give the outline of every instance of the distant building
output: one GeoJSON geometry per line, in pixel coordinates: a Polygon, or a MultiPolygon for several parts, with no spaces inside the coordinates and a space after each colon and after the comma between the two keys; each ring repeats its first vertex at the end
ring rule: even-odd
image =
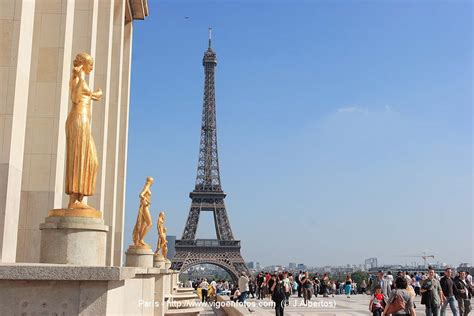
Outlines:
{"type": "Polygon", "coordinates": [[[176,236],[172,235],[168,235],[166,239],[167,239],[168,245],[168,259],[170,259],[170,260],[174,257],[176,253],[175,246],[176,236]]]}
{"type": "MultiPolygon", "coordinates": [[[[417,272],[418,273],[427,273],[427,269],[428,268],[423,265],[414,266],[392,265],[385,265],[378,267],[374,267],[368,270],[368,272],[372,274],[376,274],[378,271],[382,271],[386,274],[389,270],[392,274],[396,275],[395,274],[400,271],[410,274],[417,272]]],[[[433,268],[436,274],[442,276],[444,273],[445,266],[437,265],[432,265],[433,268]]]]}
{"type": "Polygon", "coordinates": [[[297,266],[297,269],[300,270],[307,270],[307,266],[305,264],[301,263],[300,262],[297,266]]]}
{"type": "Polygon", "coordinates": [[[366,259],[364,264],[365,268],[365,270],[369,270],[378,266],[377,258],[370,258],[366,259]]]}
{"type": "Polygon", "coordinates": [[[282,271],[284,270],[283,266],[277,265],[270,265],[272,266],[263,267],[263,270],[266,272],[277,272],[282,271]]]}
{"type": "Polygon", "coordinates": [[[330,268],[330,272],[331,274],[340,275],[344,274],[353,273],[354,272],[354,268],[349,265],[347,265],[343,267],[332,267],[330,268]]]}
{"type": "Polygon", "coordinates": [[[246,262],[246,264],[247,268],[252,269],[256,269],[256,263],[254,262],[246,262]]]}
{"type": "Polygon", "coordinates": [[[297,268],[297,264],[295,263],[290,262],[288,267],[289,267],[290,270],[295,270],[297,268]]]}

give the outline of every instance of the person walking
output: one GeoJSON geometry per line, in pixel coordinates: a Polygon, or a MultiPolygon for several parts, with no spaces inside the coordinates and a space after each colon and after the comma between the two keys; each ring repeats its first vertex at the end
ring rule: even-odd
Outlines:
{"type": "Polygon", "coordinates": [[[298,290],[299,287],[297,281],[295,280],[293,280],[292,287],[292,294],[296,294],[298,290]]]}
{"type": "Polygon", "coordinates": [[[202,282],[201,282],[199,286],[201,289],[201,299],[202,303],[207,302],[207,298],[209,282],[208,284],[207,279],[204,278],[202,282]]]}
{"type": "Polygon", "coordinates": [[[452,268],[446,268],[445,271],[444,276],[441,278],[440,283],[442,290],[443,294],[446,299],[441,307],[441,316],[446,316],[446,309],[449,304],[451,310],[454,316],[458,316],[459,315],[457,306],[458,304],[456,297],[457,292],[452,275],[452,268]]]}
{"type": "Polygon", "coordinates": [[[284,314],[285,300],[285,294],[283,281],[284,277],[282,273],[280,273],[275,279],[274,277],[274,281],[270,289],[272,294],[271,297],[275,304],[275,315],[278,316],[283,316],[284,314]]]}
{"type": "Polygon", "coordinates": [[[272,294],[272,290],[273,286],[277,279],[278,278],[276,274],[272,274],[270,279],[269,279],[267,283],[268,293],[271,297],[272,294]]]}
{"type": "Polygon", "coordinates": [[[245,270],[241,275],[238,281],[238,286],[241,292],[240,298],[239,301],[243,303],[245,303],[246,299],[248,298],[249,292],[249,279],[247,276],[245,270]]]}
{"type": "Polygon", "coordinates": [[[470,271],[465,271],[466,275],[466,279],[467,283],[471,285],[471,287],[474,287],[474,283],[472,282],[474,282],[472,276],[469,272],[470,271]]]}
{"type": "Polygon", "coordinates": [[[260,299],[263,300],[265,295],[264,292],[265,275],[264,274],[262,270],[258,275],[257,278],[257,299],[260,300],[260,299]]]}
{"type": "Polygon", "coordinates": [[[254,278],[250,279],[249,284],[249,299],[251,294],[252,298],[255,298],[256,287],[254,279],[252,279],[254,278]]]}
{"type": "Polygon", "coordinates": [[[349,272],[346,276],[345,285],[345,293],[347,298],[350,298],[352,287],[352,280],[350,275],[349,272]]]}
{"type": "Polygon", "coordinates": [[[375,293],[375,286],[378,285],[381,287],[382,293],[384,296],[384,302],[387,303],[388,301],[389,294],[391,293],[391,287],[389,283],[385,277],[384,279],[384,272],[380,270],[379,269],[377,276],[377,278],[372,282],[371,287],[371,293],[375,293]]]}
{"type": "Polygon", "coordinates": [[[380,285],[376,285],[374,289],[375,292],[372,295],[369,305],[369,311],[372,312],[373,316],[381,316],[383,312],[385,307],[384,296],[382,293],[382,289],[381,289],[380,285]]]}
{"type": "Polygon", "coordinates": [[[303,275],[304,277],[303,271],[299,271],[299,274],[297,276],[296,281],[298,285],[298,297],[301,298],[302,296],[302,286],[301,288],[302,281],[303,275]]]}
{"type": "Polygon", "coordinates": [[[394,289],[390,292],[387,304],[384,310],[383,315],[403,315],[416,316],[414,305],[413,298],[407,291],[408,284],[407,279],[403,276],[398,276],[394,282],[394,289]]]}
{"type": "Polygon", "coordinates": [[[284,288],[285,296],[285,305],[288,306],[289,304],[289,299],[291,295],[291,284],[290,280],[288,276],[288,272],[286,271],[284,272],[283,273],[283,280],[282,280],[284,288]]]}
{"type": "Polygon", "coordinates": [[[417,274],[419,273],[415,272],[412,278],[412,285],[414,289],[415,293],[416,296],[421,295],[420,290],[421,283],[420,285],[421,277],[417,274]]]}
{"type": "Polygon", "coordinates": [[[322,278],[321,281],[321,294],[323,294],[323,297],[328,297],[328,290],[329,280],[330,282],[329,277],[327,273],[324,273],[322,278]]]}
{"type": "Polygon", "coordinates": [[[392,289],[394,284],[393,285],[394,279],[394,278],[391,271],[388,271],[386,276],[384,277],[386,278],[391,289],[392,289]]]}
{"type": "Polygon", "coordinates": [[[365,280],[365,279],[363,280],[362,281],[359,287],[359,293],[361,294],[365,294],[366,292],[367,284],[365,280]]]}
{"type": "Polygon", "coordinates": [[[422,299],[421,303],[425,305],[426,316],[440,316],[440,307],[444,302],[444,296],[439,282],[435,276],[435,272],[431,265],[428,269],[428,275],[426,279],[422,282],[421,287],[422,299]]]}
{"type": "Polygon", "coordinates": [[[312,282],[309,277],[309,276],[308,272],[305,272],[301,280],[301,285],[303,292],[304,305],[305,304],[307,304],[310,300],[312,296],[313,283],[312,282]]]}
{"type": "Polygon", "coordinates": [[[468,281],[466,277],[466,271],[461,271],[457,277],[455,278],[454,282],[456,289],[460,315],[462,316],[466,316],[470,313],[471,309],[471,303],[470,301],[473,295],[473,290],[472,285],[468,281]]]}

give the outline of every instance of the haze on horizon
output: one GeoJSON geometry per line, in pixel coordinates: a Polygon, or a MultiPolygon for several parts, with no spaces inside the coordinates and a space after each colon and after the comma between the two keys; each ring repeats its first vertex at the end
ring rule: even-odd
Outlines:
{"type": "MultiPolygon", "coordinates": [[[[445,2],[309,1],[162,1],[149,1],[150,15],[145,23],[136,23],[134,32],[128,151],[125,248],[129,244],[138,208],[138,195],[147,176],[154,176],[152,204],[154,227],[147,235],[147,242],[156,246],[156,220],[160,210],[166,211],[168,234],[181,237],[190,206],[189,192],[193,190],[198,158],[203,86],[202,56],[207,46],[207,28],[213,26],[213,47],[217,54],[216,91],[219,156],[222,185],[228,195],[225,202],[235,238],[241,240],[243,259],[268,264],[304,263],[311,266],[358,264],[370,257],[377,257],[380,263],[421,263],[422,259],[401,257],[429,252],[435,255],[435,261],[457,265],[463,261],[473,264],[472,151],[472,46],[472,4],[468,1],[445,2]]],[[[202,214],[197,238],[215,238],[211,214],[202,214]]]]}

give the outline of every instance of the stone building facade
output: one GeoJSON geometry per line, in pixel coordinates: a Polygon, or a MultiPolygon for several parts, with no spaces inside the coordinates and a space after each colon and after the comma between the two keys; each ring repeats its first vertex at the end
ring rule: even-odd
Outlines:
{"type": "Polygon", "coordinates": [[[104,222],[108,227],[106,265],[122,266],[124,219],[124,208],[127,154],[127,145],[133,24],[137,20],[143,20],[148,14],[147,0],[0,0],[0,263],[27,262],[39,262],[40,236],[39,226],[52,208],[61,208],[67,206],[67,197],[64,192],[65,154],[65,123],[70,105],[68,84],[75,55],[81,52],[89,52],[95,61],[94,70],[88,78],[91,89],[101,88],[104,92],[101,101],[93,103],[93,118],[92,127],[100,164],[96,192],[86,203],[103,212],[104,222]]]}

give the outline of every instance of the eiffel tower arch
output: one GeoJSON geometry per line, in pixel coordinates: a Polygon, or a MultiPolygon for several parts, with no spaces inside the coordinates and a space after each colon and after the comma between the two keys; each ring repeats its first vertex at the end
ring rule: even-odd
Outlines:
{"type": "Polygon", "coordinates": [[[241,273],[248,271],[240,251],[240,241],[234,239],[224,202],[226,195],[221,187],[218,157],[215,94],[214,74],[217,63],[217,57],[211,46],[211,30],[209,30],[209,46],[204,54],[203,62],[205,77],[199,157],[195,187],[190,194],[191,206],[181,239],[175,241],[176,254],[172,260],[172,269],[183,271],[195,265],[202,264],[211,264],[221,267],[230,274],[235,282],[241,273]],[[196,239],[196,233],[201,212],[213,212],[216,235],[217,239],[196,239]]]}

